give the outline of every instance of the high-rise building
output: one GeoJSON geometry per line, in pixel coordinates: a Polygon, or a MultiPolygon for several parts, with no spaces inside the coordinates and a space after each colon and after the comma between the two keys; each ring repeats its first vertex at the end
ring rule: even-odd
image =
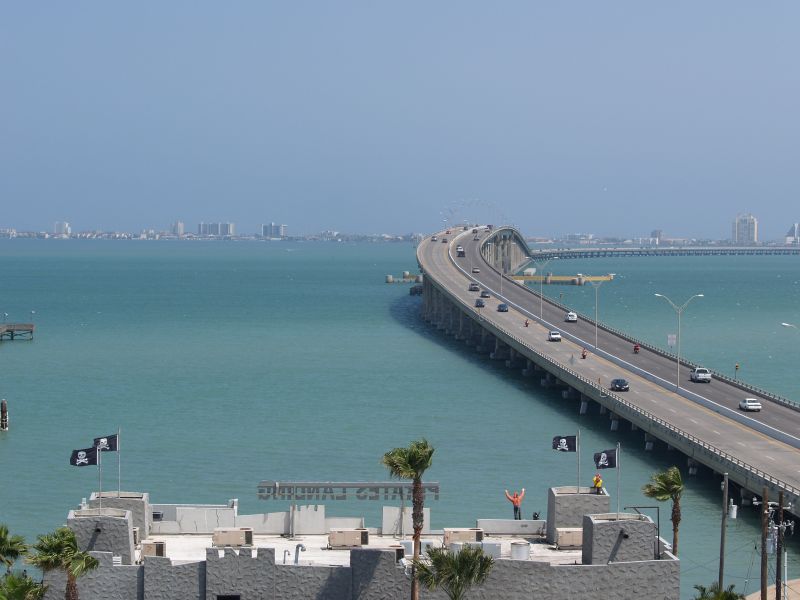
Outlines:
{"type": "Polygon", "coordinates": [[[201,222],[198,226],[198,235],[205,236],[219,236],[217,237],[231,236],[235,236],[235,224],[227,222],[225,223],[207,223],[201,222]]]}
{"type": "Polygon", "coordinates": [[[72,232],[71,227],[69,222],[63,221],[59,221],[54,223],[54,234],[69,237],[72,232]]]}
{"type": "Polygon", "coordinates": [[[181,221],[176,221],[172,226],[171,230],[173,235],[180,237],[184,235],[185,231],[185,224],[181,221]]]}
{"type": "Polygon", "coordinates": [[[758,243],[758,220],[751,214],[739,214],[733,222],[732,235],[733,243],[737,245],[746,245],[758,243]]]}
{"type": "Polygon", "coordinates": [[[266,238],[275,239],[277,238],[282,239],[286,237],[287,225],[283,224],[277,224],[272,221],[269,225],[265,224],[261,226],[261,233],[262,237],[266,238]]]}
{"type": "Polygon", "coordinates": [[[786,245],[800,245],[800,223],[794,223],[790,228],[786,235],[785,240],[786,245]]]}

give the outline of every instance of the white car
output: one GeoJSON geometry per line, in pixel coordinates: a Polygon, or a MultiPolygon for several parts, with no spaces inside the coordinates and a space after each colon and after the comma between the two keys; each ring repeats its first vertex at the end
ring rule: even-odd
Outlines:
{"type": "Polygon", "coordinates": [[[702,367],[697,367],[690,372],[690,380],[694,382],[703,382],[710,383],[712,379],[712,375],[710,370],[702,367]]]}
{"type": "Polygon", "coordinates": [[[572,323],[577,322],[578,318],[576,313],[574,312],[567,312],[565,316],[565,322],[567,322],[572,323]]]}
{"type": "Polygon", "coordinates": [[[553,342],[561,342],[562,338],[560,332],[556,331],[550,331],[548,337],[548,341],[553,342]]]}
{"type": "Polygon", "coordinates": [[[472,269],[472,273],[475,274],[476,274],[480,273],[480,269],[477,267],[473,267],[472,269]]]}
{"type": "Polygon", "coordinates": [[[761,411],[762,406],[759,400],[754,398],[745,398],[744,400],[740,401],[739,406],[740,410],[747,411],[761,411]]]}

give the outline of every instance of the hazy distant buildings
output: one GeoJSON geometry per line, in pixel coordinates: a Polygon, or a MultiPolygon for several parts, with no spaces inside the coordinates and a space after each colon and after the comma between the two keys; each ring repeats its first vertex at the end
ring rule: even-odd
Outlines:
{"type": "Polygon", "coordinates": [[[54,225],[54,235],[69,237],[71,235],[72,231],[71,227],[69,222],[63,221],[57,221],[54,225]]]}
{"type": "Polygon", "coordinates": [[[660,244],[663,237],[663,231],[660,229],[656,229],[651,231],[651,239],[653,244],[658,245],[660,244]]]}
{"type": "Polygon", "coordinates": [[[269,224],[262,224],[261,229],[261,233],[262,237],[270,239],[284,239],[286,236],[287,225],[283,224],[277,224],[272,222],[269,224]]]}
{"type": "Polygon", "coordinates": [[[800,245],[800,223],[794,223],[790,228],[786,235],[785,240],[786,245],[800,245]]]}
{"type": "Polygon", "coordinates": [[[185,234],[185,226],[184,222],[180,221],[176,221],[172,226],[171,233],[176,236],[181,237],[185,234]]]}
{"type": "Polygon", "coordinates": [[[200,236],[229,237],[235,235],[235,227],[234,223],[227,222],[213,223],[205,223],[201,222],[198,226],[197,233],[200,236]]]}
{"type": "Polygon", "coordinates": [[[732,239],[734,244],[739,245],[745,245],[756,244],[758,241],[758,220],[751,214],[739,214],[733,222],[732,233],[732,239]]]}

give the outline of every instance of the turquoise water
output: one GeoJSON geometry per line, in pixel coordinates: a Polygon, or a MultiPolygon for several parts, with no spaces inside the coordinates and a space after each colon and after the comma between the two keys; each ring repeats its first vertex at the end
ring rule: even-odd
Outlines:
{"type": "MultiPolygon", "coordinates": [[[[653,504],[638,491],[651,472],[681,460],[662,449],[646,454],[640,432],[609,432],[607,419],[596,414],[579,417],[576,406],[428,328],[418,317],[419,299],[408,296],[408,286],[383,284],[384,275],[416,268],[413,246],[401,244],[262,243],[216,243],[0,240],[0,264],[4,278],[0,308],[13,321],[27,321],[35,309],[36,341],[0,343],[1,393],[11,404],[11,431],[0,435],[0,520],[30,539],[63,523],[67,510],[97,487],[97,470],[69,467],[69,452],[122,427],[122,488],[150,492],[154,502],[222,502],[238,496],[242,513],[286,509],[285,503],[257,501],[256,486],[261,479],[385,480],[379,460],[384,451],[425,435],[437,448],[429,479],[441,481],[441,500],[430,503],[433,527],[473,525],[475,518],[512,516],[502,489],[527,487],[523,512],[545,511],[547,486],[575,483],[575,458],[549,451],[550,437],[582,429],[584,483],[589,483],[591,452],[623,444],[622,505],[653,504]]],[[[600,318],[662,346],[674,328],[674,313],[651,293],[662,292],[676,300],[703,291],[683,316],[684,354],[722,371],[740,361],[745,379],[800,400],[792,362],[799,332],[779,325],[798,321],[799,262],[791,257],[705,257],[551,262],[555,273],[620,273],[600,290],[600,318]]],[[[716,479],[687,477],[681,540],[683,591],[690,598],[692,585],[716,580],[719,531],[719,487],[716,479]]],[[[727,572],[739,590],[757,590],[756,514],[746,507],[729,527],[727,572]]],[[[548,290],[581,312],[594,313],[594,293],[591,288],[553,287],[548,290]]],[[[333,514],[365,514],[371,527],[379,524],[380,503],[328,504],[333,514]]],[[[106,458],[104,488],[116,487],[116,460],[106,458]]],[[[800,573],[799,544],[791,543],[789,573],[800,573]]],[[[662,506],[662,528],[668,538],[668,505],[662,506]]],[[[605,482],[613,494],[617,478],[611,472],[605,482]]]]}

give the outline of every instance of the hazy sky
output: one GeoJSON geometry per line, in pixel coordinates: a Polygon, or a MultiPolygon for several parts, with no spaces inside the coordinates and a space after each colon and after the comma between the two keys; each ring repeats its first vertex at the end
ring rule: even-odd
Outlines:
{"type": "Polygon", "coordinates": [[[179,218],[193,231],[200,220],[232,220],[243,234],[272,219],[289,225],[290,234],[332,229],[365,232],[429,231],[447,219],[515,222],[530,236],[584,232],[636,236],[658,227],[671,236],[727,237],[736,212],[751,211],[759,218],[762,238],[779,238],[800,215],[800,2],[705,1],[632,2],[379,2],[264,2],[84,2],[64,2],[5,2],[0,9],[0,226],[50,231],[55,220],[70,220],[76,230],[164,228],[179,218]]]}

